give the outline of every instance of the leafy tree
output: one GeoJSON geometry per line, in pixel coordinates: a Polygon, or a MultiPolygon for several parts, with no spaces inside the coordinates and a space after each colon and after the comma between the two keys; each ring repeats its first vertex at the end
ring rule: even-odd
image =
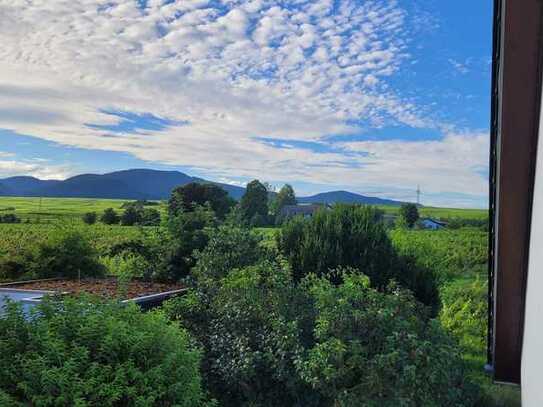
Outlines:
{"type": "Polygon", "coordinates": [[[173,190],[168,203],[168,211],[170,216],[175,216],[182,212],[192,212],[199,206],[204,206],[208,204],[213,210],[219,219],[223,219],[229,211],[234,205],[235,201],[229,197],[227,192],[219,186],[208,183],[190,183],[173,190]]]}
{"type": "Polygon", "coordinates": [[[11,303],[0,320],[0,404],[4,406],[34,405],[47,407],[60,406],[203,406],[205,400],[199,371],[200,351],[194,348],[189,334],[183,329],[167,320],[163,313],[156,311],[142,314],[135,304],[103,303],[85,297],[79,298],[45,299],[29,317],[18,305],[11,303]]]}
{"type": "Polygon", "coordinates": [[[266,187],[256,179],[247,184],[245,195],[241,198],[240,205],[240,210],[243,221],[247,224],[253,224],[266,219],[268,215],[268,191],[266,187]]]}
{"type": "Polygon", "coordinates": [[[160,261],[161,263],[157,278],[161,280],[176,281],[183,277],[187,276],[190,270],[195,265],[195,259],[194,255],[196,251],[204,249],[208,242],[208,229],[216,226],[216,220],[214,211],[208,206],[204,207],[196,207],[194,211],[186,212],[182,212],[168,219],[168,236],[160,243],[161,249],[160,261]]]}
{"type": "Polygon", "coordinates": [[[270,210],[273,215],[277,217],[279,216],[283,207],[287,205],[296,205],[297,201],[294,190],[291,185],[285,184],[280,190],[277,194],[272,201],[270,205],[270,210]]]}
{"type": "Polygon", "coordinates": [[[111,225],[118,224],[120,220],[120,219],[116,211],[112,208],[107,208],[103,213],[100,219],[101,222],[107,225],[111,225]]]}
{"type": "Polygon", "coordinates": [[[399,256],[394,248],[383,224],[380,220],[381,212],[371,207],[351,205],[335,205],[332,210],[318,211],[311,219],[293,218],[282,227],[277,239],[277,246],[290,263],[295,280],[299,281],[309,273],[324,276],[336,284],[341,282],[341,276],[332,272],[339,267],[353,267],[369,277],[373,287],[384,289],[392,278],[413,290],[419,300],[437,311],[438,295],[434,273],[422,268],[418,268],[416,264],[399,256]]]}
{"type": "Polygon", "coordinates": [[[155,209],[151,208],[147,208],[143,210],[140,223],[143,226],[156,226],[160,225],[161,221],[161,216],[159,211],[155,209]]]}
{"type": "Polygon", "coordinates": [[[96,212],[88,212],[84,214],[82,218],[83,222],[88,225],[92,225],[96,223],[97,219],[97,215],[96,212]]]}
{"type": "Polygon", "coordinates": [[[129,205],[125,210],[121,216],[120,221],[122,226],[132,226],[141,223],[143,216],[142,217],[143,212],[143,208],[135,205],[129,205]]]}
{"type": "Polygon", "coordinates": [[[400,217],[403,222],[407,227],[412,228],[415,224],[419,218],[419,214],[418,209],[416,204],[410,203],[406,203],[401,205],[399,212],[400,217]]]}

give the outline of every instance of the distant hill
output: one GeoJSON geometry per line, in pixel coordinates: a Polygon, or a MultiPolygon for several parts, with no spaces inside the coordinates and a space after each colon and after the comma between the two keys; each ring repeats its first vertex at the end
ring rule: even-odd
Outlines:
{"type": "Polygon", "coordinates": [[[324,204],[343,203],[354,204],[377,205],[384,205],[399,206],[404,202],[362,195],[346,191],[332,191],[305,197],[298,197],[298,203],[319,203],[324,204]]]}
{"type": "MultiPolygon", "coordinates": [[[[174,188],[192,182],[204,183],[208,181],[176,171],[162,171],[143,169],[135,169],[102,174],[85,174],[72,177],[62,181],[41,180],[31,177],[13,177],[0,180],[0,195],[9,196],[73,197],[81,198],[124,199],[143,199],[154,200],[167,199],[174,188]]],[[[223,188],[235,199],[239,199],[245,192],[244,188],[225,184],[215,183],[223,188]]]]}
{"type": "MultiPolygon", "coordinates": [[[[245,192],[245,188],[221,183],[216,183],[188,175],[178,171],[164,171],[145,169],[133,169],[102,174],[82,174],[63,180],[41,180],[33,177],[21,176],[0,179],[0,196],[87,198],[108,199],[159,200],[168,199],[173,188],[193,182],[215,184],[225,189],[232,198],[239,200],[245,192]]],[[[298,198],[299,203],[322,203],[326,204],[339,203],[349,203],[399,206],[402,202],[360,195],[346,191],[332,191],[311,196],[298,198]]]]}

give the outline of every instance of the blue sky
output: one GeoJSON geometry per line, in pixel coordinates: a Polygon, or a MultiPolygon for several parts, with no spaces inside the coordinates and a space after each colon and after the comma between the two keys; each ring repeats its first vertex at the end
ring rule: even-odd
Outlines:
{"type": "Polygon", "coordinates": [[[485,207],[487,203],[488,149],[490,102],[492,1],[391,0],[243,1],[86,0],[55,6],[0,1],[0,177],[25,174],[46,178],[63,178],[83,172],[103,173],[126,168],[176,169],[205,178],[242,185],[255,177],[279,186],[289,181],[301,195],[339,189],[396,199],[415,200],[415,188],[420,184],[426,205],[466,207],[485,207]]]}

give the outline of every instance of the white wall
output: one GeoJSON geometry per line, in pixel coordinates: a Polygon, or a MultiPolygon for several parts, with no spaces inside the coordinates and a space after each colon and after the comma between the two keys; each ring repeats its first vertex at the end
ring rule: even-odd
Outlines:
{"type": "Polygon", "coordinates": [[[522,406],[527,407],[543,407],[543,401],[543,111],[542,109],[539,136],[536,175],[533,206],[530,249],[525,312],[525,324],[523,346],[521,375],[522,391],[522,406]]]}

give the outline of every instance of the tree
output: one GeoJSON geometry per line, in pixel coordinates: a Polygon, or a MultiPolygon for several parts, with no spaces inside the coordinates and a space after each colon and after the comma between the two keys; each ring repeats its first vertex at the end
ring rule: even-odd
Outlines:
{"type": "Polygon", "coordinates": [[[400,217],[403,222],[407,227],[412,228],[419,218],[419,213],[416,204],[410,203],[402,204],[399,211],[400,217]]]}
{"type": "Polygon", "coordinates": [[[100,219],[101,222],[107,225],[111,225],[118,224],[120,219],[116,211],[112,208],[107,208],[103,213],[100,219]]]}
{"type": "Polygon", "coordinates": [[[159,211],[155,209],[151,208],[143,209],[141,222],[140,222],[142,226],[156,226],[160,225],[161,221],[161,216],[159,211]]]}
{"type": "Polygon", "coordinates": [[[15,223],[19,223],[21,222],[20,218],[16,215],[11,213],[10,214],[6,214],[2,216],[0,216],[0,223],[9,223],[13,224],[15,223]]]}
{"type": "Polygon", "coordinates": [[[219,186],[208,183],[190,183],[183,186],[175,188],[172,193],[168,203],[168,212],[170,216],[175,216],[183,211],[189,212],[194,211],[196,207],[209,204],[219,219],[223,219],[235,203],[233,199],[229,197],[227,192],[219,186]]]}
{"type": "Polygon", "coordinates": [[[135,205],[131,205],[126,208],[121,217],[120,222],[121,220],[121,225],[126,226],[132,226],[136,224],[139,224],[142,220],[143,208],[135,205]]]}
{"type": "Polygon", "coordinates": [[[266,187],[257,180],[253,180],[247,185],[245,193],[241,199],[240,204],[240,209],[243,221],[247,224],[252,225],[255,221],[255,219],[267,219],[268,215],[268,191],[266,187]]]}
{"type": "Polygon", "coordinates": [[[89,225],[91,225],[95,224],[97,220],[97,216],[96,212],[88,212],[84,214],[82,218],[83,222],[89,225]]]}
{"type": "Polygon", "coordinates": [[[291,185],[285,184],[278,193],[273,200],[271,204],[271,212],[275,217],[279,216],[283,207],[287,205],[296,205],[297,201],[294,190],[291,185]]]}

